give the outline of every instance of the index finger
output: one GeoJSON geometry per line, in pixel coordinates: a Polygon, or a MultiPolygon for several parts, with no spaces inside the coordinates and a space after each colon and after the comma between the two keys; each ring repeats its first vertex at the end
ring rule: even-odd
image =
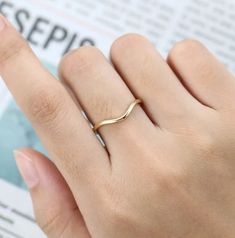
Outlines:
{"type": "Polygon", "coordinates": [[[72,188],[77,188],[77,182],[81,181],[85,178],[86,181],[92,181],[91,176],[95,178],[100,175],[104,176],[105,173],[109,167],[109,162],[106,151],[99,142],[92,131],[89,125],[82,115],[82,114],[60,82],[55,79],[47,70],[43,68],[40,62],[36,57],[26,42],[8,21],[2,16],[0,16],[0,74],[19,105],[30,120],[40,137],[45,146],[54,159],[58,167],[72,188]]]}

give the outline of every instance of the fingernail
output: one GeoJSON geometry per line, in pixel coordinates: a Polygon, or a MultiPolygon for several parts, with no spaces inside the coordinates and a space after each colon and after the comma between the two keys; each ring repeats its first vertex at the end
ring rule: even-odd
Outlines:
{"type": "Polygon", "coordinates": [[[4,30],[5,26],[6,26],[6,24],[2,15],[0,15],[0,31],[4,30]]]}
{"type": "Polygon", "coordinates": [[[28,156],[24,153],[20,151],[16,150],[15,152],[14,150],[14,156],[19,170],[29,189],[31,189],[35,187],[39,184],[39,176],[36,168],[34,164],[33,160],[31,160],[29,156],[28,156]]]}

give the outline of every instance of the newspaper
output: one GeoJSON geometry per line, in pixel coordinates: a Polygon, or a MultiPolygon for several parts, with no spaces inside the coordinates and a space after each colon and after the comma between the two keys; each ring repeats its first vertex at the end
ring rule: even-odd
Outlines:
{"type": "Polygon", "coordinates": [[[32,210],[32,206],[29,194],[16,187],[15,187],[8,183],[0,179],[0,237],[3,238],[45,238],[45,235],[40,230],[35,222],[34,217],[32,210]]]}
{"type": "MultiPolygon", "coordinates": [[[[24,36],[44,65],[56,76],[58,62],[64,54],[72,49],[85,45],[94,45],[102,50],[107,57],[109,53],[109,49],[114,40],[125,33],[134,32],[142,34],[148,37],[165,58],[169,50],[175,42],[188,38],[198,39],[206,45],[231,71],[235,73],[235,3],[231,0],[183,0],[179,1],[171,0],[104,0],[100,1],[92,0],[0,0],[0,12],[6,16],[24,36]]],[[[33,221],[33,213],[28,193],[15,165],[12,153],[13,149],[25,146],[29,146],[47,154],[37,137],[29,122],[22,114],[6,88],[2,80],[0,80],[0,199],[0,237],[44,237],[33,221]],[[14,198],[17,193],[17,202],[14,198]]]]}

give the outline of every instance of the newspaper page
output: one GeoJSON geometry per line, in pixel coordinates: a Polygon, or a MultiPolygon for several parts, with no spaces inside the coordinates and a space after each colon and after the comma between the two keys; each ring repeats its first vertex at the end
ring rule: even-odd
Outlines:
{"type": "MultiPolygon", "coordinates": [[[[179,1],[171,0],[103,0],[99,1],[93,0],[0,0],[0,12],[10,20],[29,43],[43,64],[57,77],[57,66],[62,56],[72,49],[85,45],[93,45],[101,49],[107,57],[110,47],[116,38],[126,33],[138,33],[147,36],[165,58],[169,50],[175,42],[188,38],[198,39],[206,45],[231,71],[235,73],[235,3],[231,0],[183,0],[179,1]]],[[[29,195],[16,167],[13,157],[12,151],[16,148],[28,146],[47,154],[36,135],[29,122],[23,115],[5,86],[2,80],[0,80],[0,237],[8,238],[15,237],[25,238],[34,237],[45,237],[35,224],[29,195]]]]}

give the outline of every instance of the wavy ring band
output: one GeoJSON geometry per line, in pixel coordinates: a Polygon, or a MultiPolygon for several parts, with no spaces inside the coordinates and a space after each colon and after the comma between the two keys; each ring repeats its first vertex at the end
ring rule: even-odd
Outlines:
{"type": "Polygon", "coordinates": [[[142,100],[138,99],[135,99],[134,102],[131,103],[125,113],[119,117],[110,119],[104,120],[94,125],[93,130],[96,134],[98,130],[98,129],[106,125],[108,125],[118,123],[122,121],[123,121],[128,118],[128,117],[131,113],[136,105],[142,103],[142,100]]]}

